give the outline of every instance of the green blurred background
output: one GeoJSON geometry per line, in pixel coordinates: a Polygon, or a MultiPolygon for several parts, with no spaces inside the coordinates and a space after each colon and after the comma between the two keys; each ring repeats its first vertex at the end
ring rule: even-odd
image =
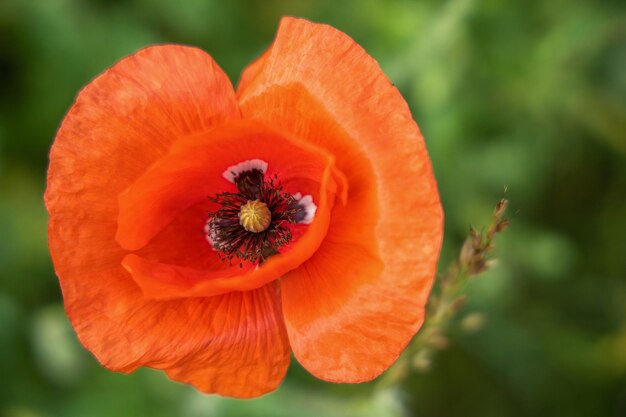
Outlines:
{"type": "Polygon", "coordinates": [[[0,415],[8,417],[85,416],[377,416],[626,416],[626,10],[622,1],[500,1],[496,0],[340,1],[0,0],[0,415]],[[350,35],[375,57],[406,98],[426,138],[440,187],[446,215],[446,239],[441,266],[447,264],[457,254],[469,225],[486,225],[492,208],[507,185],[512,225],[497,241],[498,267],[468,283],[469,301],[460,314],[483,318],[483,326],[470,332],[460,323],[451,327],[449,347],[437,354],[428,370],[415,371],[396,389],[380,390],[373,383],[351,386],[319,382],[294,363],[283,386],[275,393],[248,402],[203,395],[186,386],[171,382],[158,372],[144,369],[128,376],[107,372],[79,344],[63,312],[61,295],[46,248],[46,214],[42,203],[48,150],[60,122],[81,86],[120,58],[151,43],[172,42],[196,45],[209,52],[236,83],[241,70],[270,44],[281,15],[296,15],[333,25],[350,35]]]}

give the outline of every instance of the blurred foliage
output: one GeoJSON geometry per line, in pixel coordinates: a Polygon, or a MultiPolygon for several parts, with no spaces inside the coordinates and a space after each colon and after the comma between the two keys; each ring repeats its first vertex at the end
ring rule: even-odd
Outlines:
{"type": "Polygon", "coordinates": [[[8,417],[89,416],[405,416],[626,416],[626,9],[622,1],[388,0],[305,1],[291,0],[239,1],[197,0],[0,0],[0,303],[0,415],[8,417]],[[236,82],[239,74],[271,41],[281,15],[296,15],[333,25],[351,35],[373,55],[406,98],[426,138],[441,190],[446,216],[446,240],[440,269],[456,256],[470,225],[487,224],[493,206],[507,185],[512,225],[496,244],[499,266],[467,285],[468,302],[461,313],[470,315],[453,329],[449,347],[436,356],[427,372],[414,372],[395,390],[381,390],[373,383],[351,386],[318,382],[294,362],[287,379],[277,392],[253,401],[238,401],[200,394],[188,387],[171,382],[158,372],[143,369],[129,376],[107,372],[80,346],[64,314],[59,288],[47,253],[43,196],[48,149],[58,125],[81,86],[120,58],[150,43],[175,42],[196,45],[208,51],[236,82]]]}

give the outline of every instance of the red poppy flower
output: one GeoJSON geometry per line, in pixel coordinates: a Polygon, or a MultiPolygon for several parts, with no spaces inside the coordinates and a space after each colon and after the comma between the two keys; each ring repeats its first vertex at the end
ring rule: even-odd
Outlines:
{"type": "Polygon", "coordinates": [[[298,361],[315,376],[328,381],[353,383],[371,380],[390,366],[421,325],[442,239],[442,211],[424,141],[403,99],[371,57],[348,36],[331,27],[288,17],[282,21],[273,45],[243,73],[237,92],[211,57],[199,49],[175,45],[150,46],[124,59],[84,87],[64,120],[52,146],[45,199],[49,214],[49,246],[63,292],[66,311],[82,343],[108,369],[129,373],[142,365],[165,370],[171,379],[190,383],[202,391],[249,398],[274,390],[285,376],[292,350],[298,361]]]}

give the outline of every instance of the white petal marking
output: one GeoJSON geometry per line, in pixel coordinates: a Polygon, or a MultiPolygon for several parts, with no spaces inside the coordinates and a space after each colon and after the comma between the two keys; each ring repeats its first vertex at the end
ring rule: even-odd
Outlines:
{"type": "Polygon", "coordinates": [[[305,218],[297,223],[305,224],[309,224],[313,221],[317,208],[316,204],[314,203],[311,195],[302,196],[300,192],[293,195],[294,199],[298,202],[298,204],[304,208],[305,214],[305,218]]]}
{"type": "Polygon", "coordinates": [[[262,160],[258,159],[253,159],[244,161],[229,167],[223,172],[222,176],[229,182],[234,183],[237,176],[242,172],[257,169],[262,171],[264,175],[267,171],[268,163],[262,160]]]}

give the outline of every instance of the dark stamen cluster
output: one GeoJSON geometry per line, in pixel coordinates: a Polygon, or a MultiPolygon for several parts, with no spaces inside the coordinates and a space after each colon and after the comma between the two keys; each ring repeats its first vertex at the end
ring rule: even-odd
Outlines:
{"type": "Polygon", "coordinates": [[[235,178],[235,182],[238,192],[225,192],[209,198],[220,206],[216,211],[209,212],[208,235],[214,249],[219,253],[222,260],[232,262],[233,257],[254,263],[261,263],[270,256],[278,253],[278,249],[290,243],[292,236],[289,225],[296,223],[301,216],[303,209],[290,193],[283,192],[281,184],[275,176],[266,178],[262,171],[257,169],[252,169],[238,174],[235,178]],[[239,214],[241,207],[250,200],[259,200],[266,204],[271,213],[271,222],[266,230],[256,233],[247,231],[240,223],[239,214]]]}

